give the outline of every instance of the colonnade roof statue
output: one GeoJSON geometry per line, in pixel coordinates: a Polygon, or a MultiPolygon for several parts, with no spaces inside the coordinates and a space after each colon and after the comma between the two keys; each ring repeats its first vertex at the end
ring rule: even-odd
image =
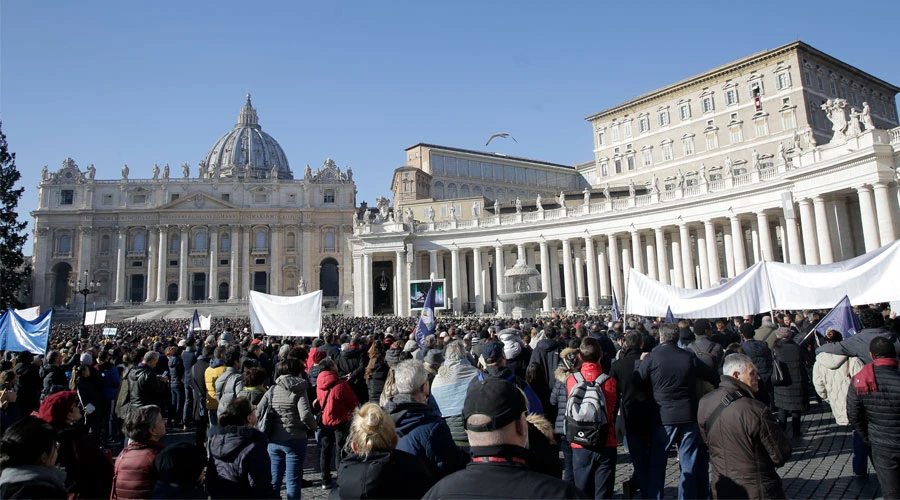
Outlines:
{"type": "Polygon", "coordinates": [[[233,129],[221,137],[213,146],[199,165],[201,176],[227,178],[264,178],[293,179],[293,175],[284,152],[278,142],[261,128],[256,110],[252,105],[249,92],[245,105],[241,108],[237,123],[233,129]]]}

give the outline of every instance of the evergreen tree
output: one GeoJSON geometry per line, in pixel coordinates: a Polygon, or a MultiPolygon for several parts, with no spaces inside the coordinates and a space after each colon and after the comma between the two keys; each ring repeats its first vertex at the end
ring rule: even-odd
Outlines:
{"type": "Polygon", "coordinates": [[[24,266],[25,258],[23,251],[23,247],[27,239],[27,234],[23,232],[28,222],[18,222],[17,205],[24,191],[24,187],[14,189],[21,176],[15,165],[15,154],[9,152],[6,137],[2,131],[2,122],[0,122],[0,311],[4,311],[8,308],[20,308],[24,305],[18,300],[18,294],[31,272],[30,266],[24,266]]]}

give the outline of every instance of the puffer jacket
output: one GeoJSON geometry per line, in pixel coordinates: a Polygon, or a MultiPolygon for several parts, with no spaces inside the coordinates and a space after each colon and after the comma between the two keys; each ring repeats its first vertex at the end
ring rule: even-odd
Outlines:
{"type": "Polygon", "coordinates": [[[368,401],[378,402],[382,393],[390,368],[385,360],[374,365],[370,378],[366,382],[368,390],[368,401]]]}
{"type": "Polygon", "coordinates": [[[67,492],[65,487],[66,471],[60,468],[33,465],[29,466],[5,467],[0,475],[0,498],[7,499],[67,499],[67,492]]]}
{"type": "Polygon", "coordinates": [[[359,403],[354,392],[347,382],[331,371],[323,371],[318,376],[316,388],[316,396],[319,406],[322,410],[322,425],[332,427],[341,425],[351,420],[353,412],[359,403]]]}
{"type": "Polygon", "coordinates": [[[177,355],[173,355],[168,360],[168,368],[169,386],[175,388],[184,386],[185,367],[182,358],[177,355]]]}
{"type": "Polygon", "coordinates": [[[786,498],[782,485],[782,481],[776,470],[790,458],[792,450],[789,440],[767,406],[754,398],[749,387],[731,376],[722,375],[719,388],[700,399],[698,413],[698,421],[702,438],[709,448],[711,476],[711,487],[714,498],[786,498]],[[706,427],[711,415],[721,403],[724,396],[740,390],[745,396],[736,400],[723,410],[706,433],[706,427]]]}
{"type": "Polygon", "coordinates": [[[555,372],[560,363],[559,354],[563,347],[556,339],[543,339],[538,342],[531,355],[530,360],[530,364],[536,365],[538,375],[531,384],[541,402],[547,416],[555,419],[556,415],[555,411],[550,410],[556,406],[555,402],[551,396],[552,390],[555,385],[555,372]]]}
{"type": "Polygon", "coordinates": [[[215,385],[219,377],[224,373],[226,369],[222,364],[221,360],[213,359],[204,373],[204,377],[206,397],[206,408],[209,410],[217,410],[219,406],[219,402],[216,393],[216,387],[215,385]]]}
{"type": "Polygon", "coordinates": [[[241,371],[232,367],[227,367],[220,377],[216,379],[214,384],[216,397],[219,405],[223,411],[243,388],[243,379],[241,371]]]}
{"type": "Polygon", "coordinates": [[[308,382],[300,378],[288,375],[281,375],[272,389],[264,395],[257,410],[258,414],[262,413],[261,409],[267,406],[277,414],[278,418],[273,420],[274,425],[270,441],[285,441],[293,439],[306,439],[316,431],[315,417],[311,409],[307,394],[308,382]]]}
{"type": "Polygon", "coordinates": [[[828,402],[831,408],[834,417],[838,425],[848,425],[849,421],[847,416],[846,397],[852,378],[863,366],[859,358],[851,358],[847,356],[833,354],[826,352],[821,352],[816,355],[816,361],[813,367],[813,384],[816,391],[822,399],[828,402]]]}
{"type": "Polygon", "coordinates": [[[390,399],[383,408],[392,416],[399,439],[397,449],[414,455],[425,463],[436,478],[440,478],[463,468],[468,460],[468,456],[455,445],[448,426],[443,420],[429,405],[412,400],[408,395],[401,394],[390,399]]]}
{"type": "Polygon", "coordinates": [[[789,411],[806,411],[809,405],[808,374],[804,362],[807,352],[790,339],[778,339],[773,349],[785,372],[785,385],[774,386],[774,403],[777,408],[789,411]]]}
{"type": "Polygon", "coordinates": [[[132,408],[138,408],[145,405],[155,405],[165,408],[169,393],[165,383],[159,380],[151,368],[147,365],[140,363],[129,372],[128,378],[129,402],[132,408]]]}
{"type": "Polygon", "coordinates": [[[110,495],[111,499],[145,499],[150,497],[156,482],[159,478],[159,474],[154,465],[155,458],[165,446],[155,440],[144,443],[132,442],[120,453],[116,460],[115,465],[112,491],[110,495]]]}
{"type": "Polygon", "coordinates": [[[372,450],[365,458],[355,453],[347,456],[341,461],[338,476],[336,494],[338,498],[346,499],[361,498],[384,498],[415,499],[422,498],[436,481],[425,467],[422,461],[407,453],[399,450],[372,450]]]}
{"type": "Polygon", "coordinates": [[[225,426],[209,439],[209,459],[206,472],[206,482],[207,490],[211,498],[280,498],[272,486],[272,481],[270,460],[267,450],[267,441],[265,435],[255,427],[241,426],[225,426]]]}
{"type": "Polygon", "coordinates": [[[403,351],[402,347],[404,347],[398,343],[395,343],[396,347],[393,346],[385,352],[385,360],[389,367],[391,367],[400,362],[400,356],[403,351]]]}
{"type": "Polygon", "coordinates": [[[565,435],[564,422],[565,424],[565,412],[568,393],[566,389],[566,383],[568,376],[575,372],[565,370],[565,365],[559,365],[554,373],[555,379],[555,384],[552,390],[550,400],[552,404],[556,405],[557,409],[557,413],[554,423],[554,434],[559,435],[565,435]]]}
{"type": "Polygon", "coordinates": [[[881,452],[896,458],[900,453],[897,448],[897,444],[900,440],[900,373],[897,366],[881,366],[875,365],[873,369],[878,391],[859,396],[853,386],[848,390],[847,401],[847,407],[848,419],[863,439],[881,452]]]}

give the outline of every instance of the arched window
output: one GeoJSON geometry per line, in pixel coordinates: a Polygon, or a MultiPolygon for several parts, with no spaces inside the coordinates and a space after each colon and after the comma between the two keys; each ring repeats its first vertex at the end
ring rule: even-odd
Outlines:
{"type": "Polygon", "coordinates": [[[145,237],[143,233],[135,233],[133,240],[133,251],[138,252],[143,252],[146,250],[145,245],[145,237]]]}
{"type": "Polygon", "coordinates": [[[447,187],[447,197],[450,198],[454,198],[458,197],[457,185],[454,183],[450,183],[447,187]]]}
{"type": "Polygon", "coordinates": [[[436,199],[440,199],[444,198],[444,184],[439,181],[434,183],[434,198],[436,199]]]}
{"type": "Polygon", "coordinates": [[[194,250],[206,250],[207,241],[206,232],[198,232],[194,237],[194,250]]]}
{"type": "Polygon", "coordinates": [[[220,249],[223,251],[230,251],[230,236],[228,233],[224,233],[221,235],[220,244],[220,249]]]}
{"type": "Polygon", "coordinates": [[[285,240],[285,247],[289,250],[296,250],[296,238],[295,233],[291,232],[287,232],[285,240]]]}
{"type": "Polygon", "coordinates": [[[58,252],[61,254],[66,254],[70,253],[71,249],[71,239],[69,235],[64,234],[59,237],[58,244],[58,252]]]}
{"type": "Polygon", "coordinates": [[[460,191],[460,196],[463,197],[469,197],[470,195],[470,190],[469,185],[465,184],[461,186],[460,191]]]}
{"type": "Polygon", "coordinates": [[[100,246],[100,252],[105,254],[110,252],[110,239],[109,235],[104,235],[101,237],[100,246]]]}
{"type": "Polygon", "coordinates": [[[263,249],[267,248],[267,235],[265,231],[260,230],[256,232],[255,237],[255,249],[263,249]]]}
{"type": "Polygon", "coordinates": [[[170,241],[170,252],[178,252],[180,247],[180,237],[176,235],[173,235],[170,241]]]}
{"type": "Polygon", "coordinates": [[[329,231],[325,233],[324,244],[324,248],[327,250],[335,250],[336,246],[335,239],[335,235],[333,231],[329,231]]]}

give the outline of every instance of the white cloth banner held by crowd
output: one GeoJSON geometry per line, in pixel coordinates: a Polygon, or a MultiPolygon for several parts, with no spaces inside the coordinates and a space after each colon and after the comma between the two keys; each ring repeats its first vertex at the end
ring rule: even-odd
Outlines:
{"type": "Polygon", "coordinates": [[[200,324],[199,331],[209,331],[211,328],[211,323],[212,313],[207,316],[199,315],[199,326],[200,324]]]}
{"type": "Polygon", "coordinates": [[[900,273],[900,239],[891,244],[858,257],[834,264],[816,265],[787,264],[761,261],[723,285],[703,290],[686,289],[663,284],[631,269],[627,293],[626,313],[662,317],[669,306],[679,318],[708,318],[756,314],[773,310],[829,309],[846,295],[854,305],[900,300],[900,289],[893,281],[900,273]]]}
{"type": "Polygon", "coordinates": [[[35,307],[19,310],[14,310],[17,315],[23,319],[27,321],[32,321],[36,319],[40,316],[40,306],[35,306],[35,307]]]}
{"type": "Polygon", "coordinates": [[[249,300],[251,329],[254,334],[289,336],[318,337],[321,329],[323,292],[320,290],[299,296],[277,296],[251,291],[249,300]]]}
{"type": "Polygon", "coordinates": [[[87,312],[85,317],[84,326],[89,326],[102,324],[106,322],[107,310],[100,310],[98,311],[93,311],[87,312]]]}

